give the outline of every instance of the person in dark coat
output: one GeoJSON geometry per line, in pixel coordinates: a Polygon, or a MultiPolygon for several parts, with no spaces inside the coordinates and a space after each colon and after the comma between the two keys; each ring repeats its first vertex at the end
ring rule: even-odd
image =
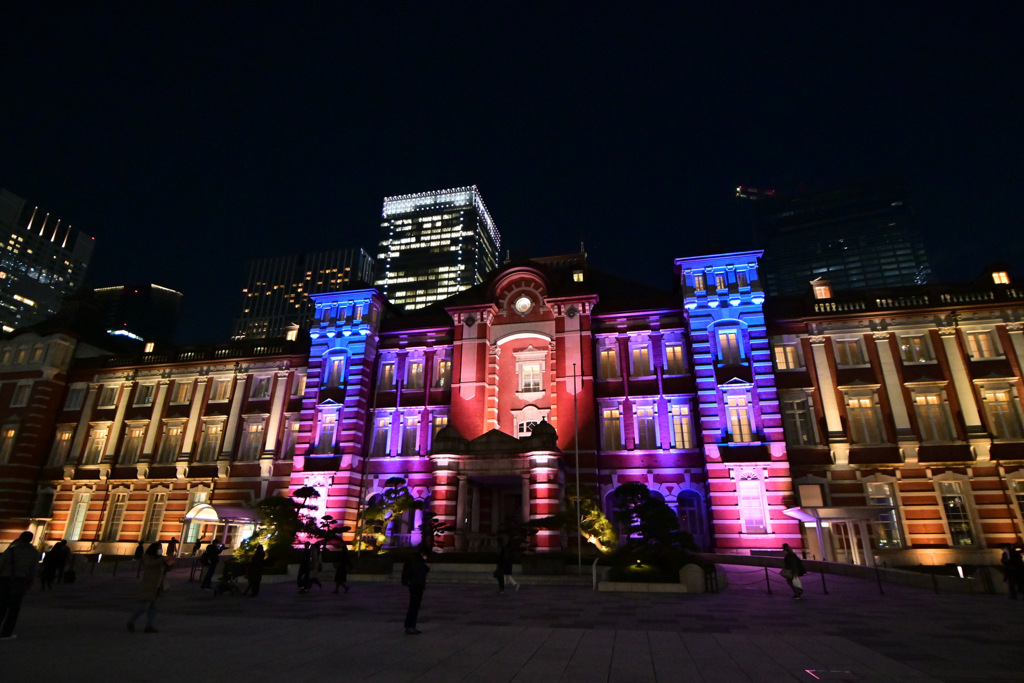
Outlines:
{"type": "Polygon", "coordinates": [[[418,551],[403,568],[402,579],[402,584],[408,587],[410,596],[408,607],[404,622],[405,631],[406,635],[417,635],[423,633],[416,628],[418,615],[426,585],[427,576],[430,570],[430,566],[427,562],[429,549],[421,546],[418,551]]]}
{"type": "Polygon", "coordinates": [[[133,559],[137,562],[141,562],[146,549],[144,543],[140,541],[137,546],[134,552],[134,557],[133,559]]]}
{"type": "Polygon", "coordinates": [[[68,583],[72,583],[74,579],[73,572],[70,578],[66,577],[65,571],[72,571],[72,567],[68,564],[71,557],[71,552],[67,544],[67,541],[62,539],[56,544],[51,552],[54,554],[54,560],[56,572],[56,581],[59,585],[65,583],[65,579],[68,578],[68,583]]]}
{"type": "Polygon", "coordinates": [[[781,574],[790,586],[793,592],[793,600],[800,600],[803,592],[802,583],[800,577],[806,573],[801,560],[793,550],[789,544],[783,544],[784,558],[784,568],[781,574]]]}
{"type": "Polygon", "coordinates": [[[17,621],[24,595],[28,592],[36,573],[39,560],[39,553],[32,543],[34,536],[31,532],[25,531],[0,555],[0,638],[5,640],[17,638],[13,631],[17,621]]]}
{"type": "Polygon", "coordinates": [[[59,554],[59,544],[55,544],[44,556],[42,562],[42,569],[40,573],[40,586],[41,590],[52,589],[57,575],[57,562],[59,554]]]}
{"type": "Polygon", "coordinates": [[[259,595],[260,587],[264,572],[265,558],[265,552],[263,546],[258,544],[250,561],[246,569],[248,581],[248,585],[243,593],[255,597],[259,595]]]}
{"type": "Polygon", "coordinates": [[[1004,572],[1004,579],[1008,585],[1010,598],[1015,600],[1018,599],[1018,592],[1024,591],[1024,555],[1020,546],[1011,544],[1005,544],[1001,560],[1004,572]]]}
{"type": "Polygon", "coordinates": [[[142,578],[140,586],[140,605],[131,616],[127,623],[127,629],[130,633],[135,631],[135,622],[144,612],[146,615],[146,624],[143,633],[156,633],[154,622],[156,611],[156,602],[162,594],[164,576],[174,562],[174,557],[162,557],[162,543],[154,542],[146,550],[142,559],[143,565],[142,578]]]}
{"type": "Polygon", "coordinates": [[[297,573],[297,585],[300,593],[305,593],[309,591],[312,585],[313,551],[308,540],[304,545],[297,573]]]}
{"type": "Polygon", "coordinates": [[[511,544],[511,540],[507,540],[499,538],[500,546],[497,558],[497,564],[494,575],[498,582],[499,589],[499,593],[504,593],[506,582],[510,583],[517,592],[519,589],[519,583],[513,578],[512,574],[515,558],[515,554],[511,544]]]}
{"type": "Polygon", "coordinates": [[[347,582],[347,575],[351,568],[351,561],[347,546],[344,542],[342,542],[334,563],[335,572],[334,579],[336,586],[333,592],[338,594],[339,588],[343,588],[346,593],[350,591],[347,582]]]}
{"type": "Polygon", "coordinates": [[[203,555],[201,560],[205,570],[201,584],[201,589],[206,589],[213,590],[212,582],[219,560],[219,555],[224,548],[214,541],[210,543],[203,555]]]}
{"type": "Polygon", "coordinates": [[[176,537],[172,537],[167,545],[167,557],[176,557],[177,552],[178,548],[178,542],[176,537]]]}

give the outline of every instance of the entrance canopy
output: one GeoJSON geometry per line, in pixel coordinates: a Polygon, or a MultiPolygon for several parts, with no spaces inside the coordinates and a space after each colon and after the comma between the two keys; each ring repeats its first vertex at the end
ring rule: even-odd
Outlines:
{"type": "Polygon", "coordinates": [[[233,524],[237,525],[258,523],[259,518],[255,510],[237,507],[223,506],[218,506],[202,503],[194,507],[186,513],[185,520],[192,522],[215,524],[233,524]]]}
{"type": "Polygon", "coordinates": [[[850,547],[855,563],[870,566],[875,564],[868,528],[869,524],[877,523],[879,515],[891,509],[881,506],[857,506],[823,507],[795,507],[784,510],[784,514],[807,524],[815,529],[819,548],[826,562],[833,560],[823,533],[823,526],[842,525],[848,529],[851,540],[859,535],[860,549],[854,541],[850,547]],[[858,533],[854,535],[854,528],[858,533]]]}
{"type": "Polygon", "coordinates": [[[846,507],[795,507],[784,510],[784,514],[805,523],[832,522],[858,521],[865,520],[876,520],[879,514],[886,511],[886,508],[879,506],[848,506],[846,507]]]}

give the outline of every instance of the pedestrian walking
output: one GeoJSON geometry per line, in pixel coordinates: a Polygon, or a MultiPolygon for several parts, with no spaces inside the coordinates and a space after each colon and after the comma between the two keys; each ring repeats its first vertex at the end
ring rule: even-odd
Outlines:
{"type": "Polygon", "coordinates": [[[219,560],[219,556],[223,548],[216,541],[212,541],[208,546],[202,557],[201,561],[205,571],[201,584],[201,589],[213,590],[212,582],[219,560]]]}
{"type": "Polygon", "coordinates": [[[176,537],[172,537],[168,543],[167,548],[167,557],[176,557],[178,548],[178,542],[176,537]]]}
{"type": "Polygon", "coordinates": [[[140,605],[131,616],[127,623],[127,629],[130,633],[135,631],[135,621],[145,612],[146,622],[143,633],[157,633],[154,624],[157,600],[162,596],[164,577],[166,573],[174,563],[174,557],[162,557],[162,544],[156,541],[147,548],[142,558],[143,568],[140,590],[140,605]]]}
{"type": "Polygon", "coordinates": [[[75,577],[73,567],[73,557],[66,540],[61,539],[54,547],[51,552],[53,552],[56,575],[56,581],[58,584],[69,583],[74,583],[75,577]]]}
{"type": "Polygon", "coordinates": [[[32,543],[34,537],[31,532],[25,531],[0,556],[0,639],[13,639],[17,637],[13,632],[19,615],[23,599],[35,577],[40,555],[32,543]]]}
{"type": "Polygon", "coordinates": [[[40,573],[40,589],[44,591],[52,588],[57,576],[57,561],[59,553],[59,547],[56,543],[43,555],[42,562],[42,569],[40,573]]]}
{"type": "Polygon", "coordinates": [[[264,572],[265,558],[265,552],[262,545],[257,544],[255,551],[246,569],[246,573],[248,581],[248,585],[242,595],[250,595],[254,597],[259,596],[260,587],[264,572]]]}
{"type": "Polygon", "coordinates": [[[806,572],[803,567],[802,560],[798,557],[789,544],[783,544],[784,558],[784,568],[781,572],[781,576],[785,579],[790,586],[793,592],[793,599],[798,600],[802,598],[803,589],[801,578],[806,572]]]}
{"type": "Polygon", "coordinates": [[[427,576],[430,570],[430,565],[427,561],[429,550],[426,546],[420,546],[414,556],[405,564],[402,574],[402,585],[409,588],[409,603],[404,622],[405,634],[410,635],[417,635],[422,633],[417,627],[418,615],[426,585],[427,576]]]}
{"type": "Polygon", "coordinates": [[[140,541],[137,545],[134,554],[133,559],[137,562],[141,562],[144,555],[146,549],[144,543],[140,541]]]}
{"type": "Polygon", "coordinates": [[[347,584],[347,575],[351,568],[351,561],[346,542],[342,542],[333,565],[335,569],[334,579],[335,585],[334,593],[339,593],[339,588],[343,588],[345,593],[349,592],[349,587],[347,584]]]}
{"type": "Polygon", "coordinates": [[[499,589],[498,593],[504,593],[506,582],[512,585],[515,591],[519,591],[519,584],[512,576],[513,567],[515,560],[515,553],[511,543],[511,539],[498,538],[500,545],[494,575],[498,582],[499,589]]]}
{"type": "Polygon", "coordinates": [[[1001,562],[1003,566],[1004,576],[1004,580],[1008,585],[1010,598],[1014,600],[1018,599],[1018,593],[1024,590],[1024,555],[1020,546],[1012,544],[1004,544],[1001,562]]]}

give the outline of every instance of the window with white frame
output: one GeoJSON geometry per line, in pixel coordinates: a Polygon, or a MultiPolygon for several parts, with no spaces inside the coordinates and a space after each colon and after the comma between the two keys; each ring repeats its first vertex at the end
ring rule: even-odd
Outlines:
{"type": "Polygon", "coordinates": [[[935,358],[929,341],[928,334],[923,334],[902,335],[899,340],[900,350],[902,359],[905,364],[926,363],[934,362],[935,358]]]}
{"type": "Polygon", "coordinates": [[[381,363],[379,385],[379,389],[383,391],[395,390],[395,363],[393,362],[381,363]]]}
{"type": "Polygon", "coordinates": [[[719,361],[725,365],[736,365],[740,363],[743,358],[742,350],[740,342],[740,335],[738,329],[724,329],[717,332],[718,350],[719,361]]]}
{"type": "MultiPolygon", "coordinates": [[[[247,421],[244,425],[238,460],[247,461],[255,461],[259,459],[262,452],[264,429],[264,424],[262,420],[259,421],[247,421]]],[[[336,416],[330,416],[336,420],[336,416]]]]}
{"type": "Polygon", "coordinates": [[[418,390],[423,389],[424,383],[424,365],[422,360],[411,360],[407,366],[407,373],[408,379],[406,385],[407,389],[418,390]]]}
{"type": "Polygon", "coordinates": [[[787,445],[793,447],[807,447],[817,445],[819,442],[811,397],[804,391],[795,391],[782,394],[781,399],[781,404],[784,432],[787,445]]]}
{"type": "Polygon", "coordinates": [[[209,402],[225,402],[229,400],[231,396],[231,391],[233,380],[229,378],[215,379],[212,381],[209,402]]]}
{"type": "Polygon", "coordinates": [[[676,343],[670,343],[665,346],[666,360],[666,374],[671,375],[681,375],[685,373],[686,369],[686,365],[684,352],[682,344],[676,343]]]}
{"type": "Polygon", "coordinates": [[[128,492],[123,490],[112,493],[109,500],[107,513],[102,535],[103,540],[110,542],[117,541],[123,521],[128,501],[128,492]]]}
{"type": "Polygon", "coordinates": [[[845,397],[850,439],[852,443],[860,445],[869,445],[885,443],[885,439],[880,409],[876,394],[872,392],[859,392],[848,392],[845,397]]]}
{"type": "Polygon", "coordinates": [[[835,347],[837,365],[842,367],[859,366],[865,364],[865,358],[862,345],[862,339],[836,339],[834,343],[835,347]]]}
{"type": "Polygon", "coordinates": [[[519,384],[518,391],[522,393],[533,393],[542,391],[542,373],[543,363],[536,361],[519,363],[518,368],[519,384]]]}
{"type": "Polygon", "coordinates": [[[215,462],[218,458],[221,448],[223,436],[224,424],[224,419],[222,419],[204,421],[200,438],[200,442],[197,457],[197,462],[215,462]]]}
{"type": "Polygon", "coordinates": [[[693,430],[692,420],[689,406],[685,405],[673,404],[670,409],[670,418],[672,429],[672,447],[676,448],[689,449],[694,447],[693,430]]]}
{"type": "Polygon", "coordinates": [[[989,429],[994,437],[1000,439],[1022,439],[1022,433],[1020,415],[1016,393],[1012,387],[1006,385],[983,387],[981,391],[982,402],[985,412],[989,429]]]}
{"type": "Polygon", "coordinates": [[[813,294],[815,299],[820,300],[828,299],[832,298],[832,292],[830,284],[813,284],[813,294]]]}
{"type": "Polygon", "coordinates": [[[136,389],[133,405],[138,406],[144,406],[151,405],[153,402],[155,391],[155,385],[150,383],[148,384],[140,384],[136,389]]]}
{"type": "Polygon", "coordinates": [[[73,497],[69,512],[67,527],[63,538],[68,541],[76,541],[80,540],[82,532],[87,515],[91,499],[91,491],[87,490],[80,490],[75,493],[73,497]]]}
{"type": "Polygon", "coordinates": [[[83,404],[86,391],[86,386],[73,386],[69,388],[64,407],[65,410],[80,410],[83,404]]]}
{"type": "Polygon", "coordinates": [[[300,426],[300,422],[294,417],[287,418],[283,436],[283,440],[281,452],[283,458],[290,460],[294,458],[298,441],[298,437],[300,426]]]}
{"type": "Polygon", "coordinates": [[[942,502],[942,508],[950,533],[953,546],[971,546],[975,544],[970,515],[964,489],[964,483],[959,481],[941,481],[937,482],[942,502]]]}
{"type": "Polygon", "coordinates": [[[7,348],[0,352],[0,364],[5,365],[10,365],[12,361],[13,355],[13,349],[7,348]]]}
{"type": "Polygon", "coordinates": [[[145,433],[145,426],[138,424],[128,424],[125,429],[124,439],[121,450],[121,456],[118,463],[128,465],[137,463],[142,449],[145,433]]]}
{"type": "Polygon", "coordinates": [[[193,385],[190,380],[178,380],[174,382],[171,394],[171,404],[184,404],[190,402],[193,385]]]}
{"type": "Polygon", "coordinates": [[[97,405],[98,408],[110,408],[115,407],[118,393],[118,387],[114,385],[103,385],[99,391],[99,397],[97,405]]]}
{"type": "Polygon", "coordinates": [[[730,433],[733,442],[749,442],[754,441],[752,432],[748,397],[743,394],[730,394],[727,398],[727,407],[730,433]]]}
{"type": "MultiPolygon", "coordinates": [[[[196,506],[205,503],[209,500],[210,493],[209,489],[202,487],[197,487],[190,490],[187,505],[186,511],[190,511],[196,506]]],[[[202,530],[202,523],[194,520],[190,520],[182,542],[184,543],[194,544],[200,538],[200,534],[202,530]]]]}
{"type": "Polygon", "coordinates": [[[728,281],[727,276],[723,273],[715,274],[716,288],[718,290],[728,290],[728,281]]]}
{"type": "Polygon", "coordinates": [[[326,388],[340,388],[343,384],[345,360],[344,356],[340,355],[329,355],[324,358],[324,372],[322,386],[326,388]]]}
{"type": "Polygon", "coordinates": [[[693,284],[694,288],[697,292],[706,291],[706,276],[702,273],[695,273],[693,276],[693,284]]]}
{"type": "Polygon", "coordinates": [[[337,413],[322,413],[320,417],[318,436],[315,451],[318,454],[329,454],[333,452],[338,418],[337,413]]]}
{"type": "Polygon", "coordinates": [[[793,370],[803,368],[797,343],[779,343],[773,347],[776,370],[793,370]]]}
{"type": "Polygon", "coordinates": [[[632,361],[632,373],[634,377],[648,376],[652,374],[648,347],[645,343],[644,345],[633,346],[631,349],[632,361]]]}
{"type": "Polygon", "coordinates": [[[250,399],[258,400],[267,399],[271,396],[272,377],[268,376],[260,376],[254,378],[251,388],[250,399]]]}
{"type": "Polygon", "coordinates": [[[991,330],[965,331],[965,337],[970,357],[974,360],[979,360],[995,358],[1000,356],[1001,352],[991,330]]]}
{"type": "Polygon", "coordinates": [[[162,491],[154,491],[149,494],[147,504],[147,508],[140,538],[141,541],[148,543],[158,541],[161,526],[163,522],[167,499],[167,493],[162,491]]]}
{"type": "Polygon", "coordinates": [[[103,425],[92,425],[86,449],[85,457],[83,461],[83,465],[92,465],[101,464],[109,434],[109,424],[104,423],[103,425]]]}
{"type": "Polygon", "coordinates": [[[32,350],[30,360],[31,363],[39,363],[42,361],[44,354],[44,346],[35,346],[32,350]]]}
{"type": "Polygon", "coordinates": [[[450,385],[451,361],[446,359],[441,359],[437,361],[436,367],[436,371],[434,379],[434,386],[438,388],[446,387],[450,385]]]}
{"type": "Polygon", "coordinates": [[[623,447],[622,441],[620,412],[618,408],[607,408],[602,410],[602,425],[603,447],[607,450],[621,450],[623,447]]]}
{"type": "Polygon", "coordinates": [[[617,359],[616,349],[613,347],[600,348],[599,354],[600,374],[601,379],[618,379],[620,375],[617,359]]]}
{"type": "Polygon", "coordinates": [[[166,464],[174,462],[180,452],[181,448],[184,430],[184,423],[179,421],[165,423],[157,458],[158,463],[166,464]]]}
{"type": "Polygon", "coordinates": [[[304,396],[306,385],[306,376],[302,374],[296,373],[293,379],[291,393],[291,398],[298,398],[304,396]]]}
{"type": "Polygon", "coordinates": [[[921,442],[947,442],[953,440],[953,433],[951,419],[951,415],[944,391],[938,390],[918,390],[913,393],[914,408],[920,431],[921,442]]]}
{"type": "Polygon", "coordinates": [[[404,418],[403,423],[403,427],[401,452],[403,456],[413,456],[417,454],[419,426],[420,422],[418,415],[409,415],[404,418]]]}
{"type": "Polygon", "coordinates": [[[636,406],[634,410],[635,438],[635,448],[640,449],[653,449],[658,447],[656,435],[655,416],[653,407],[649,406],[636,406]]]}
{"type": "Polygon", "coordinates": [[[71,450],[74,429],[74,425],[59,425],[55,431],[55,437],[48,464],[50,466],[62,466],[66,464],[71,450]]]}
{"type": "Polygon", "coordinates": [[[15,425],[9,423],[0,427],[0,464],[8,464],[13,453],[18,431],[15,425]]]}
{"type": "Polygon", "coordinates": [[[874,527],[875,533],[876,547],[880,549],[894,549],[902,547],[902,543],[897,512],[897,501],[894,484],[887,482],[867,482],[866,486],[867,504],[881,508],[876,518],[874,527]]]}
{"type": "Polygon", "coordinates": [[[535,420],[525,420],[517,422],[517,438],[525,438],[531,436],[533,429],[539,422],[535,420]]]}
{"type": "Polygon", "coordinates": [[[752,534],[762,534],[767,532],[765,513],[764,493],[762,483],[757,479],[742,479],[737,482],[737,489],[743,533],[752,534]]]}
{"type": "Polygon", "coordinates": [[[442,429],[447,426],[448,422],[448,416],[444,415],[435,415],[433,418],[433,435],[436,435],[442,429]]]}
{"type": "Polygon", "coordinates": [[[390,417],[377,417],[374,423],[374,427],[372,447],[372,454],[376,457],[383,457],[389,453],[388,442],[391,422],[390,417]]]}
{"type": "Polygon", "coordinates": [[[10,407],[23,407],[27,405],[31,391],[32,383],[19,383],[15,388],[11,400],[10,407]]]}

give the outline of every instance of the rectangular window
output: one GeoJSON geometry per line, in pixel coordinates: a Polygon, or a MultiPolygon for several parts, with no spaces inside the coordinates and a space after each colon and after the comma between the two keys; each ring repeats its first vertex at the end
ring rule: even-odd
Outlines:
{"type": "Polygon", "coordinates": [[[724,330],[718,332],[717,336],[719,349],[719,359],[723,365],[735,365],[741,363],[742,355],[739,343],[739,336],[737,330],[724,330]]]}
{"type": "Polygon", "coordinates": [[[730,431],[733,442],[750,442],[754,440],[752,432],[747,397],[743,395],[732,394],[728,396],[728,408],[730,424],[730,431]]]}
{"type": "Polygon", "coordinates": [[[13,451],[17,434],[17,428],[12,426],[5,426],[0,429],[0,464],[5,464],[9,462],[13,451]]]}
{"type": "MultiPolygon", "coordinates": [[[[190,489],[187,507],[187,511],[191,511],[196,506],[207,502],[209,498],[209,491],[205,489],[190,489]]],[[[193,544],[200,538],[200,534],[202,530],[202,523],[190,521],[184,536],[184,543],[189,544],[193,544]]]]}
{"type": "Polygon", "coordinates": [[[141,538],[143,542],[149,543],[157,541],[162,523],[166,506],[167,497],[167,493],[159,492],[155,492],[150,494],[145,521],[143,527],[141,538]]]}
{"type": "Polygon", "coordinates": [[[97,408],[111,408],[116,405],[117,393],[117,386],[104,385],[100,390],[97,408]]]}
{"type": "Polygon", "coordinates": [[[336,356],[338,357],[329,357],[325,359],[325,369],[323,386],[327,388],[338,388],[342,386],[344,369],[344,357],[336,356]]]}
{"type": "Polygon", "coordinates": [[[204,423],[203,432],[201,436],[198,455],[198,462],[215,462],[218,458],[221,447],[223,432],[223,425],[222,421],[204,423]]]}
{"type": "Polygon", "coordinates": [[[183,433],[183,427],[179,425],[168,425],[165,428],[158,455],[158,463],[171,463],[175,461],[180,451],[183,433]]]}
{"type": "Polygon", "coordinates": [[[704,274],[693,274],[693,285],[696,292],[701,292],[706,290],[706,278],[704,274]]]}
{"type": "Polygon", "coordinates": [[[847,396],[846,400],[850,437],[852,443],[861,445],[880,444],[885,442],[883,436],[880,411],[873,394],[869,396],[847,396]]]}
{"type": "Polygon", "coordinates": [[[723,274],[715,274],[716,288],[718,290],[728,290],[728,284],[727,277],[723,274]]]}
{"type": "Polygon", "coordinates": [[[68,459],[72,444],[72,440],[74,429],[71,425],[70,426],[58,427],[56,431],[54,444],[50,455],[49,466],[64,466],[68,459]]]}
{"type": "Polygon", "coordinates": [[[616,350],[613,348],[604,348],[600,350],[600,375],[602,379],[618,379],[620,375],[617,360],[616,350]]]}
{"type": "Polygon", "coordinates": [[[926,334],[900,336],[900,351],[903,362],[907,364],[920,363],[927,363],[935,360],[926,334]]]}
{"type": "Polygon", "coordinates": [[[603,445],[606,450],[619,450],[623,449],[620,421],[620,411],[616,408],[604,409],[602,412],[602,425],[603,445]]]}
{"type": "Polygon", "coordinates": [[[865,364],[861,346],[861,340],[855,339],[835,340],[836,361],[839,366],[857,366],[865,364]]]}
{"type": "Polygon", "coordinates": [[[262,451],[262,447],[264,427],[263,423],[246,423],[243,436],[238,460],[251,461],[255,461],[259,459],[262,451]]]}
{"type": "Polygon", "coordinates": [[[128,494],[124,492],[119,492],[112,494],[109,504],[107,516],[102,537],[106,541],[117,541],[123,521],[124,515],[128,500],[128,494]]]}
{"type": "Polygon", "coordinates": [[[142,384],[137,387],[133,405],[138,406],[143,406],[152,405],[155,391],[155,384],[142,384]]]}
{"type": "Polygon", "coordinates": [[[693,430],[689,406],[677,405],[671,405],[672,445],[675,448],[689,449],[694,447],[693,430]]]}
{"type": "Polygon", "coordinates": [[[1016,501],[1018,509],[1022,519],[1024,519],[1024,480],[1018,479],[1011,482],[1014,497],[1016,501]]]}
{"type": "Polygon", "coordinates": [[[982,389],[982,400],[988,422],[989,429],[994,437],[1000,439],[1020,439],[1022,435],[1019,413],[1016,406],[1016,397],[1011,389],[982,389]]]}
{"type": "Polygon", "coordinates": [[[666,374],[671,375],[681,375],[685,373],[686,369],[685,357],[683,352],[683,348],[681,344],[668,344],[666,347],[666,374]]]}
{"type": "Polygon", "coordinates": [[[444,415],[438,415],[433,417],[433,433],[435,436],[442,429],[447,426],[448,422],[448,417],[444,415]]]}
{"type": "Polygon", "coordinates": [[[85,387],[77,386],[79,387],[71,387],[68,392],[64,407],[65,410],[80,410],[83,404],[86,391],[85,387]]]}
{"type": "Polygon", "coordinates": [[[635,447],[639,449],[653,449],[657,447],[654,411],[653,407],[636,407],[634,413],[635,423],[636,427],[635,442],[635,447]]]}
{"type": "Polygon", "coordinates": [[[917,418],[922,442],[947,442],[953,439],[950,421],[950,411],[943,395],[939,393],[918,393],[913,396],[915,413],[917,418]]]}
{"type": "Polygon", "coordinates": [[[381,390],[389,391],[395,389],[395,367],[394,363],[383,363],[381,366],[379,388],[381,390]]]}
{"type": "Polygon", "coordinates": [[[121,451],[120,464],[133,464],[137,462],[141,453],[145,432],[144,427],[138,426],[128,426],[125,431],[125,436],[121,451]]]}
{"type": "Polygon", "coordinates": [[[256,400],[269,399],[271,392],[271,386],[272,378],[268,376],[266,377],[258,377],[254,378],[250,395],[250,398],[256,400]]]}
{"type": "Polygon", "coordinates": [[[782,344],[777,344],[774,348],[775,365],[778,370],[793,370],[802,368],[802,364],[799,356],[797,344],[793,343],[784,343],[782,344]]]}
{"type": "Polygon", "coordinates": [[[193,386],[191,381],[183,380],[175,381],[172,391],[171,398],[171,404],[182,404],[187,403],[191,400],[192,386],[193,386]]]}
{"type": "Polygon", "coordinates": [[[105,426],[101,427],[93,427],[89,439],[83,464],[86,465],[95,465],[101,463],[103,457],[108,435],[108,428],[105,426]]]}
{"type": "Polygon", "coordinates": [[[812,404],[808,395],[802,394],[784,397],[781,404],[784,430],[787,445],[793,447],[803,447],[818,445],[817,431],[815,427],[816,421],[814,416],[812,404]]]}
{"type": "Polygon", "coordinates": [[[647,346],[639,346],[631,348],[633,368],[633,376],[639,377],[644,376],[648,376],[652,374],[649,357],[649,350],[647,346]]]}
{"type": "Polygon", "coordinates": [[[389,453],[388,443],[388,439],[390,428],[390,417],[378,417],[375,422],[372,449],[372,453],[374,457],[383,457],[389,453]]]}
{"type": "Polygon", "coordinates": [[[437,363],[437,370],[435,380],[435,387],[442,388],[450,385],[450,381],[451,361],[447,360],[439,360],[437,363]]]}
{"type": "Polygon", "coordinates": [[[405,417],[403,428],[402,441],[402,456],[413,456],[417,454],[419,419],[417,416],[405,417]]]}
{"type": "Polygon", "coordinates": [[[880,510],[875,523],[876,547],[880,549],[891,549],[903,547],[901,538],[896,510],[896,501],[893,484],[889,483],[869,482],[867,486],[868,505],[877,506],[885,510],[880,510]]]}
{"type": "Polygon", "coordinates": [[[746,272],[737,271],[736,274],[737,285],[741,288],[744,288],[749,286],[748,278],[746,272]]]}
{"type": "Polygon", "coordinates": [[[938,482],[942,503],[942,507],[950,532],[953,546],[974,546],[973,534],[968,507],[963,491],[962,483],[955,481],[938,482]]]}
{"type": "Polygon", "coordinates": [[[87,491],[79,491],[74,494],[69,514],[68,525],[64,537],[67,541],[76,541],[80,540],[90,503],[91,496],[91,492],[87,491]]]}
{"type": "Polygon", "coordinates": [[[31,384],[19,384],[15,387],[10,404],[11,407],[22,407],[27,406],[31,389],[31,384]]]}
{"type": "Polygon", "coordinates": [[[519,366],[519,392],[529,393],[542,391],[541,385],[542,363],[521,363],[519,366]]]}
{"type": "Polygon", "coordinates": [[[322,414],[321,416],[319,433],[315,452],[318,454],[328,454],[333,453],[337,420],[337,414],[322,414]]]}
{"type": "Polygon", "coordinates": [[[282,456],[290,460],[294,457],[299,434],[300,422],[292,420],[287,423],[284,433],[284,442],[282,446],[282,456]]]}
{"type": "Polygon", "coordinates": [[[214,379],[211,388],[209,402],[224,402],[229,400],[231,395],[231,387],[234,381],[230,379],[214,379]]]}
{"type": "Polygon", "coordinates": [[[413,361],[408,364],[408,377],[407,388],[414,390],[419,390],[423,389],[423,361],[413,361]]]}
{"type": "Polygon", "coordinates": [[[292,386],[291,397],[294,398],[302,397],[305,393],[306,381],[306,376],[302,375],[296,374],[292,386]]]}
{"type": "Polygon", "coordinates": [[[742,480],[737,483],[743,533],[754,534],[762,534],[767,532],[765,521],[765,514],[761,482],[756,480],[742,480]]]}
{"type": "Polygon", "coordinates": [[[999,354],[992,333],[987,331],[982,331],[966,332],[965,335],[967,343],[969,355],[974,360],[996,358],[999,354]]]}

